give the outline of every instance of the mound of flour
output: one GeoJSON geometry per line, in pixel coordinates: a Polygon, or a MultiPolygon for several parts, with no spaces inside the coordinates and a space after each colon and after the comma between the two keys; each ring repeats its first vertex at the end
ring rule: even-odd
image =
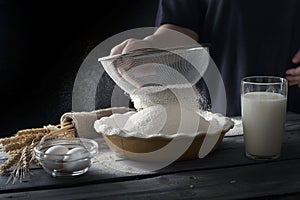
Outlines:
{"type": "Polygon", "coordinates": [[[134,103],[134,105],[138,112],[130,117],[124,126],[124,130],[128,132],[138,132],[147,135],[157,134],[158,133],[163,134],[190,133],[194,133],[200,130],[204,132],[209,128],[209,122],[199,115],[196,111],[198,110],[197,101],[200,95],[191,87],[187,87],[175,85],[171,87],[159,86],[154,86],[141,88],[132,93],[130,97],[134,103]]]}
{"type": "Polygon", "coordinates": [[[136,132],[141,133],[146,135],[159,134],[163,128],[167,120],[167,113],[163,106],[159,105],[154,105],[156,106],[151,106],[136,113],[129,117],[123,128],[126,132],[136,132]]]}
{"type": "Polygon", "coordinates": [[[185,108],[180,109],[179,104],[171,104],[167,105],[156,105],[148,107],[130,116],[123,128],[126,132],[136,132],[144,134],[145,136],[149,135],[162,134],[170,135],[180,133],[194,133],[200,131],[205,133],[209,126],[209,122],[202,117],[194,111],[189,110],[185,108]]]}

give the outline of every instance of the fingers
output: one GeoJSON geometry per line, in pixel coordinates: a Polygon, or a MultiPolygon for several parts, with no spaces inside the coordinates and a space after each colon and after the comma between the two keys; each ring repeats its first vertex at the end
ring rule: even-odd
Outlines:
{"type": "Polygon", "coordinates": [[[292,62],[295,63],[300,63],[300,50],[298,50],[298,51],[294,57],[293,56],[292,62]]]}
{"type": "MultiPolygon", "coordinates": [[[[138,76],[137,74],[129,73],[129,70],[135,67],[136,66],[134,63],[134,59],[129,56],[123,56],[116,58],[113,62],[112,66],[109,70],[113,76],[114,77],[119,81],[124,80],[132,85],[136,87],[141,87],[141,83],[138,81],[136,76],[138,76]]],[[[130,38],[132,39],[130,39],[126,40],[112,48],[110,54],[110,56],[119,54],[123,54],[137,50],[141,49],[150,48],[150,46],[149,42],[143,40],[130,38]]]]}
{"type": "Polygon", "coordinates": [[[286,78],[289,82],[289,86],[298,85],[300,88],[300,65],[299,67],[290,69],[286,71],[287,76],[286,77],[286,78]]]}
{"type": "MultiPolygon", "coordinates": [[[[129,69],[131,65],[127,62],[124,62],[123,58],[117,58],[117,59],[113,61],[113,64],[111,70],[113,75],[117,77],[115,78],[121,79],[125,71],[129,69]]],[[[128,39],[126,40],[112,48],[110,54],[110,56],[119,54],[123,54],[127,46],[137,40],[135,39],[128,39]]]]}
{"type": "Polygon", "coordinates": [[[296,68],[292,68],[286,71],[287,76],[288,75],[297,76],[295,75],[300,75],[300,66],[296,68]]]}
{"type": "Polygon", "coordinates": [[[300,76],[287,76],[286,78],[289,82],[289,86],[298,85],[300,85],[300,76]]]}
{"type": "Polygon", "coordinates": [[[110,56],[120,54],[124,51],[123,50],[126,46],[129,41],[130,40],[126,40],[121,43],[117,45],[111,49],[110,56]]]}
{"type": "Polygon", "coordinates": [[[148,41],[131,38],[132,39],[128,39],[117,45],[111,49],[110,56],[118,54],[122,54],[137,50],[142,49],[151,48],[152,46],[148,41]]]}
{"type": "Polygon", "coordinates": [[[294,75],[295,73],[295,68],[291,68],[293,69],[288,69],[286,72],[287,75],[294,75]]]}
{"type": "Polygon", "coordinates": [[[157,45],[153,45],[151,42],[144,40],[133,39],[129,39],[128,43],[127,44],[124,48],[122,53],[126,53],[138,50],[147,49],[155,47],[157,45]]]}

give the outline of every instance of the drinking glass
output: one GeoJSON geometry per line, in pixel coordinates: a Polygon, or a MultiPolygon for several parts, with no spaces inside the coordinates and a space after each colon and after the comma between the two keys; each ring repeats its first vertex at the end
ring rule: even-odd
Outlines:
{"type": "Polygon", "coordinates": [[[266,76],[254,76],[243,78],[241,84],[241,101],[242,119],[244,135],[245,151],[247,157],[256,160],[269,160],[276,159],[280,157],[282,142],[282,136],[284,131],[284,127],[286,114],[287,96],[288,88],[286,79],[280,77],[266,76]]]}

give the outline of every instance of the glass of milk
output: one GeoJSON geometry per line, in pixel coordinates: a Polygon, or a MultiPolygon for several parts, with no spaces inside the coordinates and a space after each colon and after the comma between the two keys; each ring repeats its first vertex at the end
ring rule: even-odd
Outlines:
{"type": "Polygon", "coordinates": [[[256,160],[270,160],[279,158],[282,144],[282,137],[284,130],[285,119],[286,115],[287,95],[288,88],[286,79],[280,77],[266,76],[253,76],[249,77],[243,78],[241,84],[241,102],[242,118],[246,156],[256,160]]]}

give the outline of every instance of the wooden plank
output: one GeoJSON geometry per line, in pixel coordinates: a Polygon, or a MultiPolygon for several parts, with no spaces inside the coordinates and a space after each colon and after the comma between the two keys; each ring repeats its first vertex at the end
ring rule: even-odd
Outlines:
{"type": "Polygon", "coordinates": [[[265,197],[255,198],[255,200],[299,200],[300,198],[300,193],[290,193],[292,194],[287,194],[272,196],[265,197]]]}
{"type": "MultiPolygon", "coordinates": [[[[243,136],[236,136],[234,137],[225,137],[221,146],[220,149],[205,158],[191,161],[176,162],[167,167],[155,172],[151,172],[147,175],[140,175],[136,173],[127,173],[113,169],[107,169],[102,166],[92,167],[87,174],[78,177],[68,178],[53,178],[40,169],[36,169],[32,170],[33,176],[31,176],[30,180],[26,182],[6,185],[7,177],[0,177],[0,192],[11,192],[19,190],[23,191],[28,189],[30,190],[36,187],[43,188],[47,187],[51,188],[68,187],[76,186],[81,184],[100,183],[104,183],[123,180],[133,180],[137,178],[144,178],[179,172],[197,170],[221,168],[225,168],[260,163],[260,162],[247,159],[244,155],[244,151],[243,136]]],[[[299,146],[300,142],[300,131],[300,123],[295,123],[300,121],[300,115],[289,114],[288,116],[287,131],[284,137],[284,141],[281,159],[279,161],[295,159],[300,158],[300,150],[299,146]],[[294,123],[289,123],[291,121],[294,123]]],[[[106,145],[102,145],[100,153],[108,150],[106,145]]]]}
{"type": "MultiPolygon", "coordinates": [[[[244,156],[243,141],[242,136],[237,137],[224,138],[224,144],[221,149],[220,149],[203,159],[199,160],[176,162],[165,168],[156,172],[150,173],[148,175],[130,174],[115,170],[108,170],[104,168],[92,168],[85,175],[77,177],[67,178],[52,178],[42,170],[32,170],[33,175],[28,182],[18,183],[13,185],[9,184],[5,184],[7,177],[1,177],[0,182],[0,186],[1,188],[0,193],[9,192],[17,190],[30,190],[36,187],[43,188],[47,187],[49,188],[70,187],[87,184],[96,183],[104,183],[116,181],[131,180],[138,178],[145,178],[154,176],[158,176],[162,174],[169,174],[178,172],[198,170],[221,168],[226,168],[260,163],[262,162],[255,161],[248,159],[244,156]]],[[[300,139],[299,135],[293,135],[284,138],[286,141],[283,148],[282,157],[278,162],[300,158],[300,149],[299,147],[300,139]]]]}
{"type": "Polygon", "coordinates": [[[156,199],[160,198],[169,199],[188,199],[192,198],[203,199],[225,199],[264,198],[277,196],[290,195],[300,192],[300,175],[299,171],[300,165],[300,159],[279,162],[263,163],[253,165],[218,169],[204,170],[167,175],[139,180],[126,181],[102,184],[84,185],[77,187],[59,189],[43,190],[5,194],[0,194],[0,199],[12,198],[17,199],[25,199],[30,197],[30,199],[50,199],[59,197],[61,199],[118,199],[156,199]]]}

